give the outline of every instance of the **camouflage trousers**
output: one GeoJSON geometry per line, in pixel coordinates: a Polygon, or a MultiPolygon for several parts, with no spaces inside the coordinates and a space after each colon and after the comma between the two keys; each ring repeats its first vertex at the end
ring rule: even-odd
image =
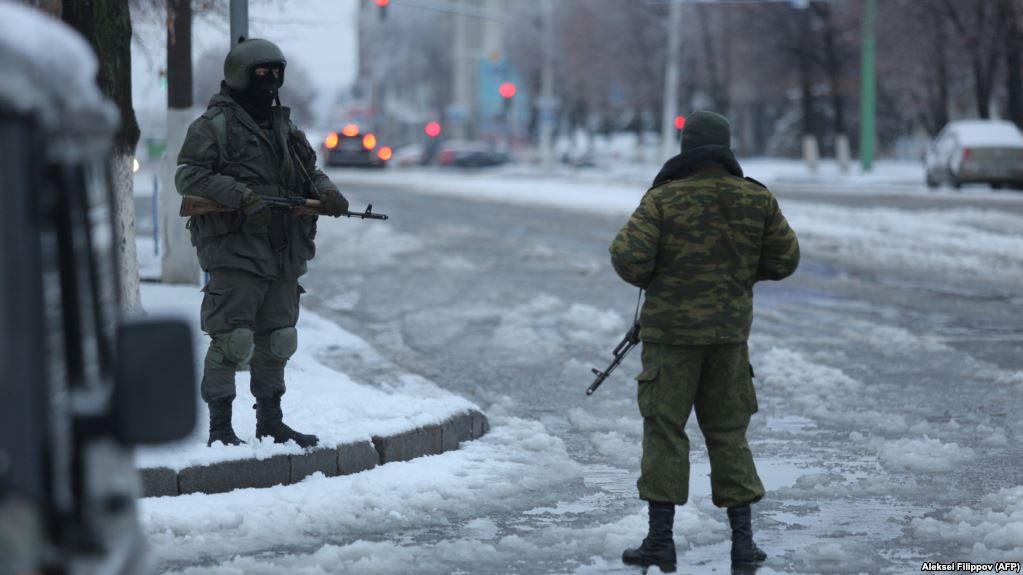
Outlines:
{"type": "Polygon", "coordinates": [[[294,327],[298,320],[300,294],[304,291],[295,279],[286,280],[264,278],[241,270],[229,269],[215,269],[210,272],[210,280],[205,288],[201,311],[201,328],[212,337],[205,359],[201,393],[205,401],[235,396],[235,373],[239,365],[248,361],[251,375],[250,388],[254,397],[261,398],[277,397],[285,393],[284,369],[289,358],[297,346],[297,333],[294,327]]]}
{"type": "Polygon", "coordinates": [[[644,342],[642,352],[643,371],[638,378],[638,399],[640,411],[644,419],[641,476],[637,483],[641,499],[648,501],[670,502],[681,505],[687,502],[689,491],[689,439],[685,431],[686,422],[694,406],[699,426],[705,438],[710,460],[713,503],[720,508],[758,502],[765,494],[745,436],[751,415],[758,409],[746,344],[698,346],[677,346],[644,342]]]}

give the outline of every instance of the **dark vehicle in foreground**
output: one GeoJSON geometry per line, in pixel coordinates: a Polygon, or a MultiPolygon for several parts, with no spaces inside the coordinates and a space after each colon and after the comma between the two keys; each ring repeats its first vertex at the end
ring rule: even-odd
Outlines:
{"type": "Polygon", "coordinates": [[[357,124],[351,123],[346,125],[339,132],[330,132],[326,137],[323,144],[322,159],[324,165],[331,167],[370,167],[381,168],[386,167],[393,154],[393,149],[382,144],[375,133],[365,130],[357,124]]]}
{"type": "Polygon", "coordinates": [[[963,184],[974,183],[987,183],[996,188],[1005,186],[1023,187],[1023,134],[1012,122],[989,120],[962,120],[949,123],[934,140],[926,154],[926,182],[929,187],[945,184],[958,188],[963,184]]]}
{"type": "Polygon", "coordinates": [[[4,178],[4,209],[0,211],[0,265],[5,271],[0,290],[2,324],[0,400],[0,574],[136,574],[149,572],[145,544],[135,508],[141,485],[131,457],[133,447],[183,438],[194,430],[197,399],[191,330],[185,321],[121,317],[111,191],[107,178],[110,141],[116,126],[116,109],[101,97],[94,81],[96,64],[84,41],[60,22],[17,4],[0,3],[0,55],[0,172],[4,178]]]}

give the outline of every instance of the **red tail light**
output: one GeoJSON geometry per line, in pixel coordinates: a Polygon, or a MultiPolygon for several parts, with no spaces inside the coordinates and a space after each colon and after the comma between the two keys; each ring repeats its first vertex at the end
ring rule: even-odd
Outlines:
{"type": "Polygon", "coordinates": [[[971,149],[967,148],[964,148],[963,151],[962,157],[962,161],[963,163],[968,162],[971,158],[972,153],[971,149]]]}

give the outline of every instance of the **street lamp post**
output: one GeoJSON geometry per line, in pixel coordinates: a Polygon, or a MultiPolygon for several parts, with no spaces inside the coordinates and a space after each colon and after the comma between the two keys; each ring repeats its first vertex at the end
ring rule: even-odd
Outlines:
{"type": "Polygon", "coordinates": [[[678,113],[679,54],[681,35],[681,2],[672,2],[669,7],[668,47],[666,62],[661,129],[662,135],[661,160],[665,161],[678,152],[676,138],[675,119],[678,113]]]}
{"type": "Polygon", "coordinates": [[[234,47],[241,39],[248,37],[248,25],[249,21],[248,14],[248,0],[230,0],[230,47],[234,47]]]}

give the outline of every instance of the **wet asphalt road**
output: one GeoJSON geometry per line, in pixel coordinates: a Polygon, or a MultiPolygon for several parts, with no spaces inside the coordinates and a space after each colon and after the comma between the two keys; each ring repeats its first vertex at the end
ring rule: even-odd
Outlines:
{"type": "MultiPolygon", "coordinates": [[[[790,352],[814,366],[838,370],[859,384],[820,390],[812,385],[832,372],[793,386],[778,378],[758,383],[760,410],[750,428],[751,445],[770,493],[758,507],[758,539],[773,555],[761,573],[845,571],[904,572],[926,560],[1008,560],[951,553],[957,546],[922,535],[912,528],[913,518],[943,517],[950,507],[975,504],[984,495],[1019,483],[1023,403],[1018,382],[1005,376],[1023,369],[1023,314],[1018,286],[986,282],[983,278],[951,278],[857,265],[854,270],[807,252],[798,273],[783,283],[757,286],[752,358],[776,373],[790,352]],[[973,450],[970,462],[936,474],[879,466],[879,453],[890,453],[902,438],[924,436],[973,450]],[[1007,443],[985,443],[992,430],[1004,431],[1007,443]]],[[[592,398],[583,394],[592,379],[588,367],[603,367],[632,317],[637,292],[614,276],[606,247],[627,216],[597,216],[546,208],[527,208],[405,193],[393,188],[344,189],[355,207],[369,202],[392,217],[388,222],[321,222],[318,256],[304,280],[307,306],[362,337],[403,368],[473,400],[490,413],[536,420],[565,442],[569,455],[583,466],[583,478],[540,500],[583,503],[588,512],[547,517],[546,525],[584,529],[638,510],[634,487],[640,431],[631,378],[638,372],[638,349],[592,398]],[[631,418],[637,422],[631,429],[614,423],[631,418]],[[616,450],[613,441],[632,448],[616,450]]],[[[683,564],[698,572],[727,572],[725,534],[680,549],[683,564]]],[[[710,513],[705,453],[699,431],[691,420],[694,504],[710,513]]],[[[527,495],[494,520],[501,533],[512,532],[535,503],[527,495]]],[[[425,526],[402,534],[413,545],[447,540],[455,532],[442,526],[425,526]]],[[[507,568],[514,573],[563,572],[564,562],[543,556],[507,568]]],[[[885,200],[906,209],[944,207],[924,199],[885,200]]],[[[341,361],[339,366],[359,379],[373,376],[341,361]]],[[[338,543],[360,539],[356,533],[335,536],[338,543]]],[[[633,572],[614,566],[586,572],[633,572]]],[[[783,209],[790,194],[778,189],[783,209]]],[[[527,536],[543,540],[542,528],[527,536]]],[[[456,563],[451,570],[474,568],[456,563]]],[[[343,173],[331,175],[343,184],[343,173]]]]}

